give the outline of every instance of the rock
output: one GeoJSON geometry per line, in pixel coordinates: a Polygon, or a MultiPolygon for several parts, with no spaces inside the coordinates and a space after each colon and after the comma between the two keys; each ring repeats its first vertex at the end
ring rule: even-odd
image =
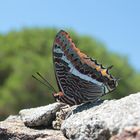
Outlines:
{"type": "Polygon", "coordinates": [[[136,140],[140,139],[140,93],[132,94],[128,96],[118,100],[113,100],[107,101],[109,100],[102,101],[100,100],[96,102],[92,103],[88,103],[80,105],[76,105],[72,107],[67,107],[60,103],[54,103],[47,106],[30,109],[22,110],[19,115],[15,116],[10,116],[4,121],[0,123],[0,140],[41,140],[66,140],[66,138],[73,140],[122,140],[120,139],[127,140],[136,140]],[[61,129],[62,130],[53,130],[56,129],[61,129]],[[49,127],[52,126],[54,127],[49,127]]]}
{"type": "Polygon", "coordinates": [[[58,110],[60,110],[60,106],[61,107],[65,105],[63,103],[59,103],[58,102],[45,106],[34,108],[21,110],[19,113],[21,117],[21,118],[26,126],[32,127],[37,126],[43,126],[41,125],[45,126],[50,127],[52,123],[52,122],[55,118],[55,115],[58,110]]]}
{"type": "Polygon", "coordinates": [[[140,93],[136,93],[138,94],[132,94],[128,96],[118,100],[105,101],[102,103],[98,105],[95,103],[89,103],[82,105],[79,106],[74,110],[72,115],[65,120],[62,124],[61,129],[65,136],[69,138],[69,139],[92,140],[107,140],[113,135],[120,134],[123,130],[123,129],[129,126],[140,126],[140,93]]]}
{"type": "Polygon", "coordinates": [[[60,130],[62,122],[65,120],[66,116],[68,116],[68,113],[70,113],[72,108],[74,108],[69,106],[70,105],[65,105],[67,106],[61,107],[61,109],[57,112],[56,113],[56,117],[54,121],[52,123],[52,127],[55,129],[60,130]]]}
{"type": "Polygon", "coordinates": [[[35,128],[33,129],[25,126],[23,122],[20,118],[20,116],[10,116],[9,118],[2,122],[0,122],[0,140],[66,140],[66,139],[63,135],[61,131],[43,128],[41,129],[35,129],[35,128]]]}
{"type": "Polygon", "coordinates": [[[139,126],[134,126],[132,127],[128,127],[124,128],[124,130],[118,135],[114,136],[109,140],[140,140],[140,126],[138,127],[139,126]]]}

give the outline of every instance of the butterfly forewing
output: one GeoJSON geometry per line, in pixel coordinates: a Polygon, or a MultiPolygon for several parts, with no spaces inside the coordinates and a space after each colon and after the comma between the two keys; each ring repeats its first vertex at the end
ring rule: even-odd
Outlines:
{"type": "Polygon", "coordinates": [[[56,77],[59,89],[61,91],[65,94],[58,99],[61,101],[67,103],[71,105],[78,104],[85,102],[93,101],[95,100],[109,91],[109,90],[106,85],[110,77],[111,76],[107,73],[107,69],[104,68],[95,61],[97,60],[92,59],[83,53],[80,52],[80,51],[75,45],[69,35],[65,31],[61,30],[56,36],[53,47],[53,56],[55,72],[56,77]]]}

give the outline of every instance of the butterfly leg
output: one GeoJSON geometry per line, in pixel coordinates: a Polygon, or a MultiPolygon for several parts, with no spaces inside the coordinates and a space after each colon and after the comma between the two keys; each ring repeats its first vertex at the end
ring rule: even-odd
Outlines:
{"type": "Polygon", "coordinates": [[[57,92],[59,93],[54,93],[53,96],[55,97],[59,97],[64,96],[64,93],[62,92],[57,92]]]}
{"type": "Polygon", "coordinates": [[[60,97],[64,96],[63,92],[59,92],[57,93],[53,93],[53,97],[55,98],[55,101],[61,101],[59,100],[60,98],[60,97]]]}

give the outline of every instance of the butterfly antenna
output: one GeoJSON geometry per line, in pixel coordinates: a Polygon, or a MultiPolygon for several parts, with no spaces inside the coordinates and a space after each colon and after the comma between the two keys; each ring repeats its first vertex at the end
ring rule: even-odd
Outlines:
{"type": "Polygon", "coordinates": [[[51,86],[49,86],[37,78],[33,75],[31,76],[42,84],[46,86],[54,92],[56,92],[51,88],[49,87],[51,86]]]}
{"type": "Polygon", "coordinates": [[[43,77],[39,72],[36,72],[38,76],[40,76],[48,85],[47,86],[51,88],[53,91],[57,92],[54,87],[50,84],[48,80],[43,77]]]}

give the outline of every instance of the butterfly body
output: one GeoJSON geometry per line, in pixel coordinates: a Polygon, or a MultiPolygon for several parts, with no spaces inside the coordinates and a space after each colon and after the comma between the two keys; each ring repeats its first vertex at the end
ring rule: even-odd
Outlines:
{"type": "Polygon", "coordinates": [[[53,96],[58,100],[62,102],[66,103],[70,105],[80,104],[86,102],[94,101],[98,99],[98,98],[115,89],[117,85],[117,80],[111,75],[108,72],[109,69],[104,68],[103,66],[97,63],[97,61],[89,57],[85,54],[81,52],[80,51],[75,45],[67,32],[66,32],[62,30],[56,35],[54,42],[52,53],[53,51],[53,59],[55,71],[55,74],[59,89],[63,94],[59,94],[61,95],[60,97],[58,93],[57,96],[53,96]]]}

